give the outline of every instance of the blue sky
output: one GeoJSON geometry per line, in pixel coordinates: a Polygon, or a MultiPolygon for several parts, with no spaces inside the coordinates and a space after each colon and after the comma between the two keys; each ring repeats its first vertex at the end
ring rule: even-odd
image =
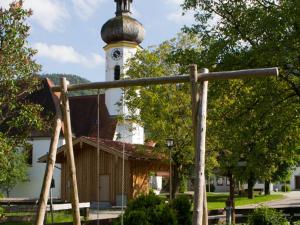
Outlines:
{"type": "MultiPolygon", "coordinates": [[[[37,62],[42,65],[42,73],[66,73],[79,75],[91,81],[103,81],[105,76],[104,72],[105,60],[103,48],[105,44],[100,37],[101,26],[109,19],[115,15],[115,4],[114,0],[25,0],[24,7],[32,9],[34,14],[29,21],[31,28],[31,34],[29,40],[29,45],[37,49],[38,53],[36,57],[37,62]]],[[[184,24],[190,25],[194,20],[191,11],[184,16],[180,7],[182,0],[133,0],[133,17],[137,18],[144,26],[146,30],[146,36],[144,41],[141,45],[145,47],[156,45],[166,40],[176,36],[184,24]]],[[[0,7],[7,7],[12,0],[0,0],[0,7]]]]}

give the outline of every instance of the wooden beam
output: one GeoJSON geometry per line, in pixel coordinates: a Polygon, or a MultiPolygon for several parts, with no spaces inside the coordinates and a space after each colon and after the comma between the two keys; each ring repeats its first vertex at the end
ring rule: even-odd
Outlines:
{"type": "MultiPolygon", "coordinates": [[[[68,91],[86,90],[95,89],[101,89],[118,88],[134,86],[143,86],[172,83],[185,83],[190,82],[190,75],[178,75],[176,76],[171,76],[148,78],[144,78],[129,80],[123,80],[104,82],[96,82],[92,83],[80,84],[68,85],[68,91]]],[[[197,74],[197,82],[208,81],[222,79],[240,79],[257,77],[278,76],[278,67],[273,68],[253,69],[245,70],[231,71],[221,72],[201,73],[197,74]]],[[[59,92],[61,91],[61,87],[59,86],[52,87],[52,91],[59,92]]]]}
{"type": "Polygon", "coordinates": [[[70,170],[71,186],[71,200],[73,212],[73,224],[76,225],[81,225],[80,217],[79,204],[78,190],[77,185],[76,171],[74,155],[73,149],[72,132],[71,127],[70,108],[69,104],[68,95],[67,81],[65,77],[61,78],[61,90],[62,106],[64,115],[63,118],[65,130],[64,128],[64,134],[66,142],[67,154],[67,158],[70,170]]]}
{"type": "Polygon", "coordinates": [[[199,101],[199,96],[198,87],[197,80],[198,82],[197,71],[197,65],[193,64],[194,65],[190,65],[190,73],[191,91],[192,109],[192,117],[194,136],[194,141],[195,147],[196,149],[196,145],[197,125],[197,112],[199,101]]]}
{"type": "MultiPolygon", "coordinates": [[[[205,195],[204,191],[205,185],[204,187],[205,181],[205,150],[206,130],[206,126],[207,104],[208,81],[202,81],[201,83],[200,98],[200,102],[197,115],[197,126],[196,131],[197,129],[196,141],[195,164],[196,172],[195,187],[194,200],[193,225],[203,225],[204,207],[204,199],[205,195]]],[[[205,70],[204,73],[208,73],[208,70],[205,70]]]]}
{"type": "Polygon", "coordinates": [[[59,106],[57,106],[56,109],[56,114],[54,127],[53,136],[51,140],[50,149],[47,160],[46,168],[44,176],[43,183],[40,195],[37,212],[37,216],[35,221],[35,225],[43,225],[46,211],[47,209],[47,204],[51,183],[51,182],[55,165],[59,138],[61,130],[62,124],[62,114],[61,110],[59,106]]]}

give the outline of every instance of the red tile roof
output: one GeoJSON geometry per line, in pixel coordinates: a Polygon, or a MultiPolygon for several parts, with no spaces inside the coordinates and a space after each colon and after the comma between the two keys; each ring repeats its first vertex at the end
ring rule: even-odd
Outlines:
{"type": "MultiPolygon", "coordinates": [[[[165,155],[161,153],[155,151],[155,149],[151,146],[147,145],[133,144],[110,140],[100,138],[99,141],[99,145],[104,145],[108,147],[113,149],[119,153],[123,153],[123,149],[124,149],[124,153],[130,157],[128,158],[139,159],[155,159],[155,160],[159,159],[161,160],[166,159],[165,155]]],[[[87,137],[82,137],[89,140],[97,144],[97,138],[87,137]]]]}
{"type": "MultiPolygon", "coordinates": [[[[69,97],[71,119],[72,129],[73,134],[77,137],[84,136],[97,137],[97,98],[96,94],[91,96],[83,96],[69,97]]],[[[44,109],[43,114],[48,115],[50,114],[55,115],[55,110],[59,105],[59,99],[60,93],[52,93],[50,89],[53,84],[51,80],[47,79],[42,79],[42,88],[31,95],[30,99],[33,103],[40,104],[44,109]]],[[[100,137],[104,139],[108,139],[112,140],[114,136],[117,124],[117,120],[111,117],[108,112],[107,108],[105,104],[105,94],[100,94],[99,109],[100,133],[100,137]]],[[[47,131],[32,131],[32,137],[42,136],[47,137],[51,136],[51,132],[47,131]]]]}
{"type": "MultiPolygon", "coordinates": [[[[92,96],[85,96],[69,97],[71,118],[72,130],[76,137],[84,136],[95,137],[97,136],[97,96],[96,95],[92,96]]],[[[105,94],[100,94],[99,105],[99,111],[100,133],[100,138],[112,140],[114,136],[117,124],[117,120],[111,117],[108,112],[107,108],[105,104],[105,94]]]]}
{"type": "MultiPolygon", "coordinates": [[[[99,138],[99,146],[101,150],[113,154],[117,155],[122,158],[123,152],[124,147],[124,158],[130,160],[151,160],[163,162],[169,158],[162,153],[156,152],[154,148],[150,146],[144,145],[133,144],[125,143],[118,141],[103,139],[99,138]]],[[[89,145],[97,149],[97,138],[90,137],[86,137],[82,136],[83,137],[76,138],[73,142],[74,147],[79,144],[84,143],[89,145]]],[[[65,159],[65,145],[58,148],[57,158],[57,162],[60,163],[65,159]]],[[[38,162],[46,162],[47,158],[47,154],[39,158],[38,162]]],[[[75,155],[78,148],[74,148],[75,155]]]]}

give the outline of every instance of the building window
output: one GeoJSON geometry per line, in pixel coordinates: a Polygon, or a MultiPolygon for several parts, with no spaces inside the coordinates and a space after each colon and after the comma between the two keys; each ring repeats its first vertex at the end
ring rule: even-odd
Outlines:
{"type": "Polygon", "coordinates": [[[27,164],[30,166],[32,166],[33,162],[33,146],[31,144],[27,144],[25,147],[25,151],[27,159],[27,164]]]}
{"type": "Polygon", "coordinates": [[[118,65],[116,65],[114,69],[114,80],[120,80],[121,71],[121,67],[118,65]]]}
{"type": "Polygon", "coordinates": [[[226,186],[230,186],[230,182],[229,178],[226,178],[226,186]]]}
{"type": "Polygon", "coordinates": [[[223,186],[224,185],[223,181],[223,177],[218,177],[217,180],[217,186],[223,186]]]}

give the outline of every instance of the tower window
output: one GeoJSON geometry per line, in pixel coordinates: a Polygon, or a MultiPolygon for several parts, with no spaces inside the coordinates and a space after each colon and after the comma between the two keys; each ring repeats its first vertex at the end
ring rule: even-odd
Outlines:
{"type": "Polygon", "coordinates": [[[120,80],[121,71],[121,67],[118,65],[116,65],[114,69],[114,80],[120,80]]]}

